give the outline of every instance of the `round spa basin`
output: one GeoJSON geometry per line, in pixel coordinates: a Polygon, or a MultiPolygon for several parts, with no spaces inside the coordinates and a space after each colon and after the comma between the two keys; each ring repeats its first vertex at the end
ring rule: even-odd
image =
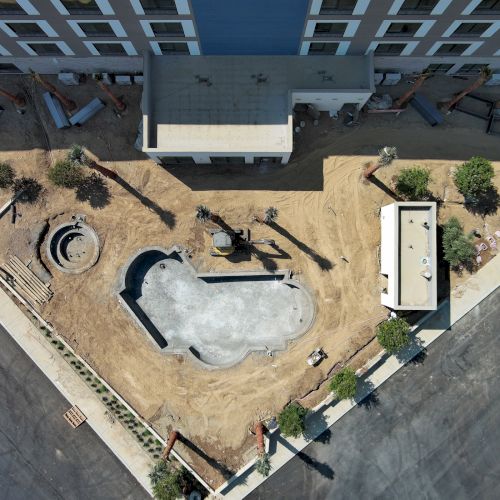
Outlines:
{"type": "Polygon", "coordinates": [[[50,261],[55,265],[58,270],[68,273],[81,273],[92,267],[97,261],[99,257],[99,240],[97,234],[94,229],[84,223],[82,219],[77,218],[73,221],[61,225],[55,228],[49,236],[47,246],[47,254],[50,261]]]}

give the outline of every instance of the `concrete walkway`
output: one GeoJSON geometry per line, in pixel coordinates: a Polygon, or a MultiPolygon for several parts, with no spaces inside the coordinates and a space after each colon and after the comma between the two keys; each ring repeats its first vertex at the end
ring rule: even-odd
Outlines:
{"type": "MultiPolygon", "coordinates": [[[[357,396],[354,400],[335,402],[322,407],[308,418],[306,423],[307,437],[285,439],[276,432],[271,438],[270,450],[272,470],[272,475],[358,403],[395,373],[420,351],[428,346],[468,312],[500,286],[500,257],[496,257],[465,283],[452,291],[450,299],[441,304],[437,312],[428,315],[414,332],[415,336],[408,349],[396,356],[381,356],[370,363],[365,374],[361,379],[357,396]]],[[[266,479],[252,468],[245,471],[225,488],[221,487],[217,492],[226,499],[239,500],[246,496],[266,479]]]]}
{"type": "MultiPolygon", "coordinates": [[[[138,442],[123,428],[119,422],[111,423],[105,415],[106,408],[101,402],[60,355],[56,353],[43,336],[4,291],[0,288],[0,323],[18,344],[72,405],[77,405],[87,417],[87,422],[97,434],[131,473],[150,495],[152,495],[148,475],[153,462],[144,452],[138,442]]],[[[61,425],[69,425],[63,420],[61,415],[61,425]]]]}

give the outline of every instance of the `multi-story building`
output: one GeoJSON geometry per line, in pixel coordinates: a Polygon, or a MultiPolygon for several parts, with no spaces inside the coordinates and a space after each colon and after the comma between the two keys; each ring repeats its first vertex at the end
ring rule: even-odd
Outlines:
{"type": "Polygon", "coordinates": [[[373,51],[376,70],[394,70],[408,73],[428,68],[439,73],[475,73],[484,65],[500,69],[500,0],[161,0],[0,0],[0,72],[26,72],[30,67],[42,72],[56,73],[62,70],[91,71],[99,70],[136,72],[142,69],[142,53],[147,50],[155,54],[228,55],[363,55],[373,51]]]}

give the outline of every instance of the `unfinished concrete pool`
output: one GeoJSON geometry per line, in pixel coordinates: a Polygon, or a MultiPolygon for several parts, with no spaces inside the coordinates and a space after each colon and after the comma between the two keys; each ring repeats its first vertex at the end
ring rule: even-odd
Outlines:
{"type": "Polygon", "coordinates": [[[147,247],[134,255],[120,273],[118,294],[120,302],[156,346],[163,352],[173,354],[185,354],[207,367],[218,368],[229,367],[241,361],[252,351],[274,351],[286,349],[288,342],[306,333],[312,325],[315,317],[315,305],[310,292],[300,283],[292,278],[289,270],[272,272],[250,271],[219,273],[198,273],[182,247],[176,246],[168,250],[160,247],[147,247]]]}

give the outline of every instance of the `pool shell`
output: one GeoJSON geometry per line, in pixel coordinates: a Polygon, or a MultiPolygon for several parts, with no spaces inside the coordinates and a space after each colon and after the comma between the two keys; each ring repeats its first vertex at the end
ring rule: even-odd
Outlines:
{"type": "Polygon", "coordinates": [[[100,252],[98,235],[93,228],[84,223],[84,217],[76,217],[71,221],[57,226],[49,235],[46,249],[48,258],[57,269],[65,273],[78,274],[83,272],[94,266],[99,258],[100,252]]]}
{"type": "MultiPolygon", "coordinates": [[[[130,258],[119,274],[117,286],[117,296],[120,303],[128,312],[157,349],[164,353],[185,355],[204,368],[227,368],[240,362],[253,351],[282,351],[286,349],[289,341],[299,338],[309,330],[315,320],[315,304],[311,294],[301,283],[291,278],[290,270],[282,270],[273,272],[257,271],[198,273],[182,246],[175,246],[168,249],[156,246],[142,248],[130,258]],[[258,282],[275,282],[271,286],[285,293],[285,298],[279,298],[278,303],[282,305],[287,297],[292,297],[295,304],[289,304],[289,308],[294,309],[292,314],[283,309],[267,312],[268,320],[267,326],[272,325],[272,331],[280,331],[280,325],[273,321],[275,315],[285,317],[287,321],[294,314],[297,320],[292,332],[289,325],[284,325],[282,333],[265,336],[270,329],[262,329],[239,339],[246,325],[231,332],[231,325],[219,324],[219,330],[227,329],[229,346],[224,345],[226,338],[219,337],[213,343],[216,347],[222,343],[222,351],[231,353],[224,356],[213,357],[213,345],[194,345],[182,339],[182,333],[169,337],[163,333],[168,326],[162,328],[160,323],[165,324],[166,303],[171,309],[170,320],[177,326],[178,322],[172,320],[175,312],[165,300],[172,296],[172,290],[166,291],[163,304],[158,297],[157,286],[166,286],[162,282],[150,284],[156,277],[149,273],[157,266],[164,267],[169,258],[187,267],[180,274],[184,273],[188,280],[221,285],[227,283],[231,288],[224,293],[247,309],[244,297],[234,297],[233,290],[245,281],[251,287],[258,282]],[[149,314],[145,309],[143,294],[146,284],[155,288],[148,294],[154,294],[151,300],[159,303],[152,309],[149,303],[149,314]],[[231,345],[231,336],[235,331],[239,345],[231,345]],[[284,285],[287,289],[278,289],[284,285]]],[[[196,300],[193,306],[198,314],[205,315],[206,311],[211,311],[214,317],[217,313],[209,306],[206,310],[196,307],[196,300]]],[[[218,291],[199,286],[212,296],[218,291]]],[[[201,324],[199,329],[211,339],[210,333],[201,324]]],[[[258,294],[258,300],[267,304],[266,298],[258,294]]],[[[189,289],[189,283],[181,283],[177,286],[189,289]]],[[[219,307],[220,302],[216,301],[211,305],[219,307]]],[[[271,300],[275,300],[276,292],[272,289],[273,295],[271,300]]],[[[193,319],[187,312],[187,322],[193,319]]],[[[180,307],[184,306],[179,299],[180,307]]],[[[248,305],[255,307],[254,302],[248,305]]],[[[208,318],[209,324],[213,318],[208,318]]],[[[221,323],[215,318],[215,323],[221,323]]]]}

